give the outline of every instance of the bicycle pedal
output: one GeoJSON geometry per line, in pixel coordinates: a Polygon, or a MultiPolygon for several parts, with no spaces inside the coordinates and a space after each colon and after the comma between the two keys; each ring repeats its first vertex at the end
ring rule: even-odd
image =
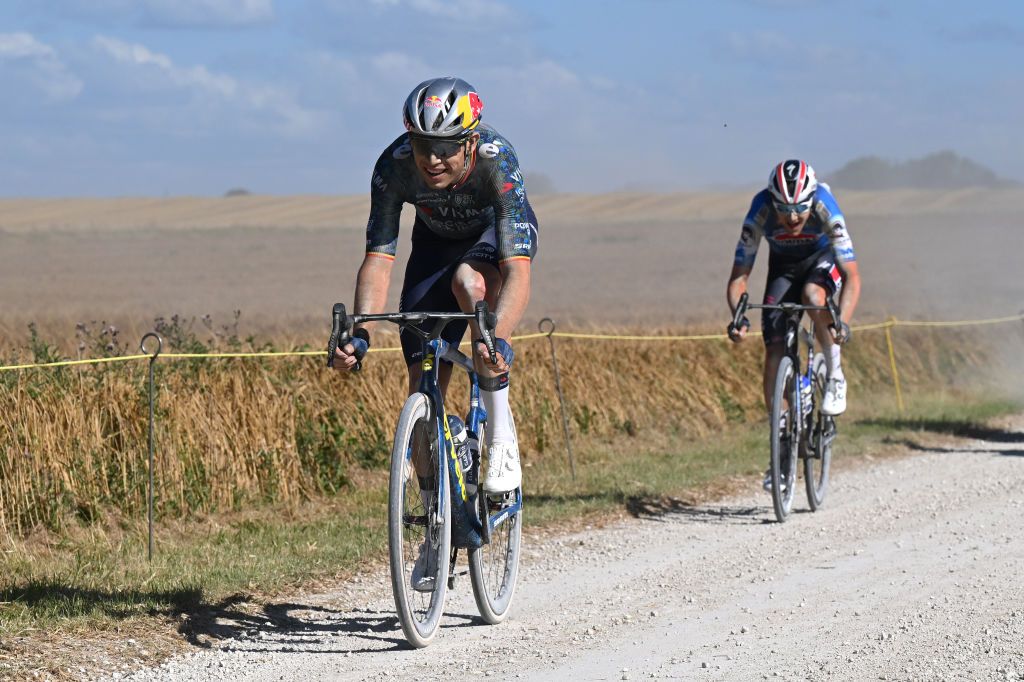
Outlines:
{"type": "Polygon", "coordinates": [[[501,493],[489,493],[487,497],[490,503],[502,507],[512,504],[515,500],[515,490],[501,493]]]}

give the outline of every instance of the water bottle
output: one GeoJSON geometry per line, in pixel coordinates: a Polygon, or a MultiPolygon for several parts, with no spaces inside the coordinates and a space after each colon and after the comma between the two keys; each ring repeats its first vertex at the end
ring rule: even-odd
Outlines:
{"type": "Polygon", "coordinates": [[[467,430],[468,437],[467,442],[471,465],[465,473],[465,478],[467,494],[471,496],[475,495],[477,491],[480,459],[480,452],[478,435],[475,432],[467,430]]]}
{"type": "MultiPolygon", "coordinates": [[[[456,415],[448,415],[448,425],[459,463],[464,476],[473,469],[473,463],[469,445],[468,434],[463,421],[456,415]]],[[[470,492],[467,487],[467,493],[470,492]]]]}
{"type": "Polygon", "coordinates": [[[812,385],[809,377],[805,375],[800,375],[800,389],[802,413],[805,417],[812,411],[812,385]]]}

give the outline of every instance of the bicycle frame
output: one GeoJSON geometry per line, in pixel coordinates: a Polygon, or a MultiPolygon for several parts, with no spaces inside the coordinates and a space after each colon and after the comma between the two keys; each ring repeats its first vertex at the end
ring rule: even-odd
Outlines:
{"type": "MultiPolygon", "coordinates": [[[[456,484],[451,489],[451,499],[471,502],[465,481],[465,476],[449,429],[446,409],[438,380],[439,360],[448,361],[466,371],[470,382],[469,410],[465,418],[466,429],[479,435],[481,425],[486,422],[487,414],[480,401],[479,379],[471,359],[442,338],[425,339],[423,359],[421,363],[422,372],[418,391],[428,395],[437,438],[444,443],[446,455],[439,463],[438,476],[447,475],[456,484]]],[[[481,522],[482,540],[489,543],[490,533],[510,515],[518,512],[522,506],[522,489],[517,489],[514,503],[493,516],[486,512],[486,495],[484,495],[486,524],[481,522]]],[[[450,500],[440,500],[438,504],[447,504],[450,500]]],[[[439,506],[438,515],[443,514],[444,508],[439,506]]],[[[478,460],[472,465],[479,466],[478,460]]]]}
{"type": "MultiPolygon", "coordinates": [[[[446,361],[466,371],[470,382],[470,405],[465,420],[467,430],[479,435],[481,424],[486,423],[487,415],[480,401],[479,379],[471,358],[440,337],[446,325],[451,321],[464,319],[476,321],[488,351],[493,359],[495,355],[493,339],[494,317],[481,301],[473,313],[456,313],[424,312],[346,315],[344,305],[336,304],[333,311],[334,325],[328,350],[328,365],[333,366],[334,349],[349,342],[348,330],[355,324],[374,321],[387,321],[397,324],[401,330],[411,331],[421,336],[423,341],[423,356],[418,390],[428,397],[430,418],[434,423],[432,437],[444,445],[444,456],[438,458],[437,476],[448,476],[455,484],[451,489],[451,500],[439,499],[436,513],[439,524],[443,518],[444,506],[454,500],[470,502],[465,478],[448,425],[447,414],[438,378],[439,362],[446,361]],[[414,323],[435,322],[429,331],[424,331],[414,323]]],[[[514,502],[491,517],[487,509],[487,495],[482,495],[484,524],[479,518],[483,543],[489,542],[491,532],[510,516],[522,508],[522,489],[516,489],[514,502]]],[[[472,465],[479,467],[479,459],[472,465]]]]}
{"type": "MultiPolygon", "coordinates": [[[[832,326],[838,330],[841,324],[837,307],[831,297],[826,298],[826,306],[805,305],[796,303],[764,304],[749,304],[749,295],[745,293],[741,295],[734,314],[733,325],[738,327],[748,309],[780,310],[786,315],[787,325],[785,340],[785,355],[792,359],[794,367],[798,369],[796,380],[807,378],[812,380],[815,342],[814,327],[814,319],[810,318],[810,329],[803,332],[808,346],[807,362],[803,372],[798,372],[802,364],[799,351],[799,340],[801,332],[800,321],[803,311],[828,311],[832,319],[832,326]]],[[[795,390],[793,398],[795,405],[795,414],[799,416],[795,424],[797,438],[801,439],[804,433],[802,395],[801,390],[795,390]]]]}

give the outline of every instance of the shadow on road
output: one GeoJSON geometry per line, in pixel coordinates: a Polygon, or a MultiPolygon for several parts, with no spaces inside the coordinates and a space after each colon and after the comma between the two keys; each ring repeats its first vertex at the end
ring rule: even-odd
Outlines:
{"type": "MultiPolygon", "coordinates": [[[[331,654],[354,654],[412,649],[401,634],[397,616],[390,610],[358,609],[344,612],[321,606],[289,602],[266,604],[254,610],[242,608],[245,602],[227,600],[200,612],[188,614],[178,630],[193,646],[233,651],[331,654]],[[358,648],[352,638],[365,641],[366,646],[358,648]]],[[[484,622],[478,617],[447,612],[442,628],[455,628],[472,626],[484,622]]]]}
{"type": "Polygon", "coordinates": [[[997,443],[1024,443],[1024,432],[1014,431],[993,427],[969,421],[945,420],[913,419],[868,419],[857,421],[861,425],[883,427],[888,429],[897,430],[923,431],[997,443]]]}
{"type": "MultiPolygon", "coordinates": [[[[950,448],[926,445],[909,439],[903,439],[887,438],[884,442],[905,447],[911,450],[928,453],[949,453],[972,454],[976,451],[967,450],[960,448],[950,448]]],[[[1003,456],[1007,456],[1024,457],[1024,449],[986,449],[977,451],[984,454],[997,454],[1003,456]]]]}
{"type": "Polygon", "coordinates": [[[672,518],[686,518],[701,522],[723,522],[759,524],[763,522],[764,508],[717,505],[695,505],[673,497],[642,497],[634,496],[626,500],[626,508],[630,514],[637,518],[652,520],[658,520],[672,518]]]}

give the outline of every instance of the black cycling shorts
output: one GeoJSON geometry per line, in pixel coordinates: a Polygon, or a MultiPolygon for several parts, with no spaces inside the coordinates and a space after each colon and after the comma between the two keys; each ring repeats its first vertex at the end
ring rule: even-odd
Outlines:
{"type": "MultiPolygon", "coordinates": [[[[461,240],[450,240],[439,237],[417,219],[412,232],[412,249],[406,270],[400,301],[400,312],[455,312],[461,310],[452,289],[453,274],[460,264],[467,262],[485,263],[497,269],[499,265],[495,226],[491,226],[478,237],[461,240]]],[[[407,365],[422,359],[423,338],[413,332],[403,331],[400,340],[407,365]]],[[[440,337],[454,345],[459,345],[469,322],[456,320],[449,323],[440,337]]],[[[530,259],[535,257],[538,242],[535,217],[531,209],[528,215],[534,233],[531,240],[530,259]]]]}
{"type": "MultiPolygon", "coordinates": [[[[831,249],[826,249],[809,258],[794,262],[787,262],[780,259],[769,258],[769,267],[764,299],[764,304],[775,304],[788,302],[801,303],[803,287],[809,283],[817,284],[825,289],[828,296],[833,297],[841,290],[842,278],[831,249]]],[[[765,345],[780,343],[785,340],[786,328],[786,318],[782,310],[764,310],[762,314],[762,330],[765,345]]]]}

